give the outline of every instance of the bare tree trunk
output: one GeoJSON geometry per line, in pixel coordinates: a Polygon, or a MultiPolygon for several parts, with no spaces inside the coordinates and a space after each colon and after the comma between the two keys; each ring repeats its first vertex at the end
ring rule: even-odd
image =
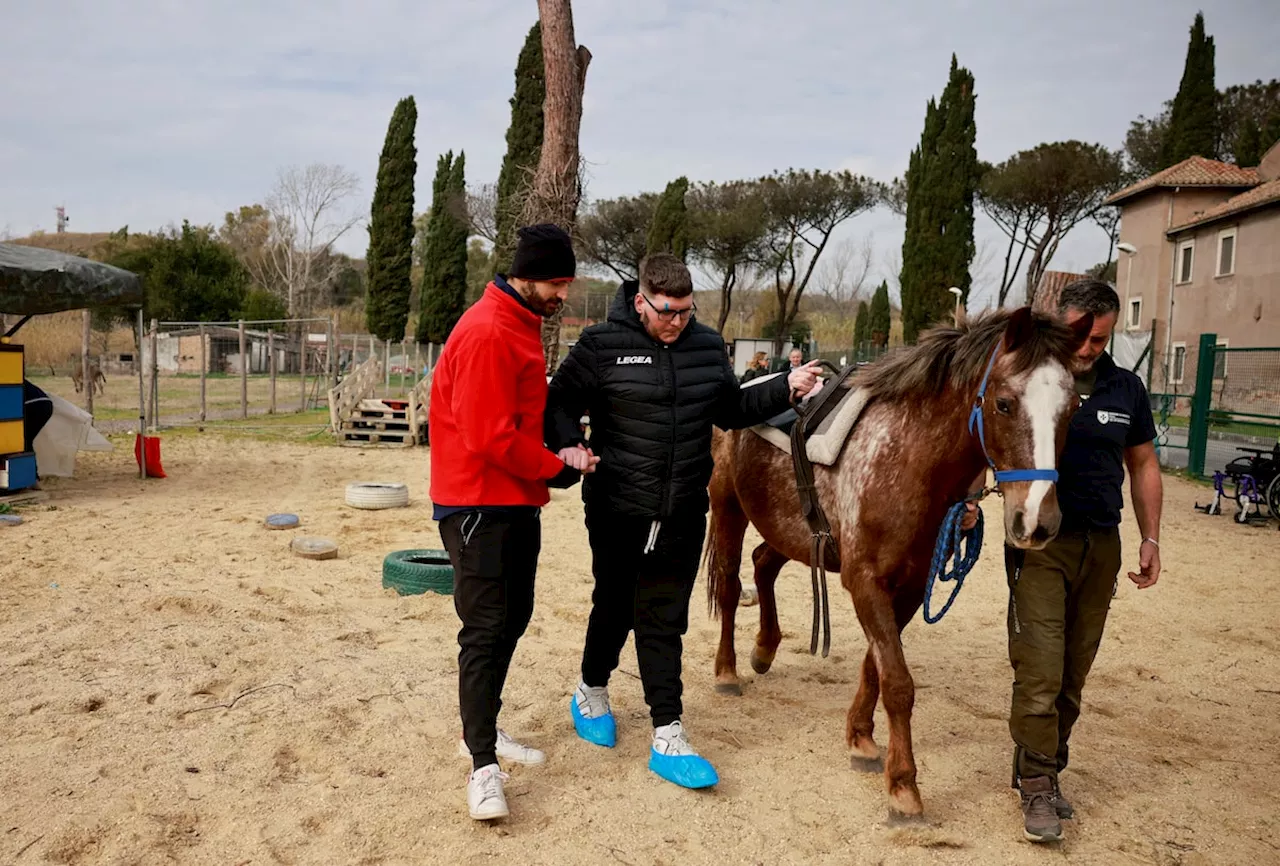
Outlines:
{"type": "Polygon", "coordinates": [[[723,334],[731,310],[732,290],[736,281],[736,267],[729,267],[724,274],[720,291],[720,308],[717,325],[717,331],[723,334]]]}
{"type": "MultiPolygon", "coordinates": [[[[573,233],[581,192],[579,172],[579,138],[585,77],[592,53],[584,46],[576,46],[570,0],[538,0],[545,71],[544,133],[538,166],[523,211],[523,224],[553,223],[573,233]]],[[[542,338],[548,375],[559,365],[560,312],[543,323],[542,338]]]]}

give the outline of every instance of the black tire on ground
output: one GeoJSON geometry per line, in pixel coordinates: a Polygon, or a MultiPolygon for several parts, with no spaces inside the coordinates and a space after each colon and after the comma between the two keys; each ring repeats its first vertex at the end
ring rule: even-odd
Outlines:
{"type": "Polygon", "coordinates": [[[1267,488],[1267,504],[1270,510],[1272,517],[1280,519],[1280,473],[1279,473],[1272,479],[1267,488]]]}
{"type": "Polygon", "coordinates": [[[430,591],[443,595],[452,595],[454,584],[454,571],[446,551],[435,549],[411,549],[391,552],[384,558],[382,587],[395,589],[399,595],[421,594],[430,591]]]}

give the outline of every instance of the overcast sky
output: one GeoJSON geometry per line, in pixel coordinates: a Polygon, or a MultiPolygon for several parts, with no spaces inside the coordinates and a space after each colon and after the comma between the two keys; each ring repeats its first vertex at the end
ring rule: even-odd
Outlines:
{"type": "MultiPolygon", "coordinates": [[[[0,46],[0,232],[54,231],[54,205],[66,204],[73,231],[152,230],[183,221],[219,224],[225,211],[263,199],[281,166],[319,162],[342,164],[363,178],[360,209],[366,216],[387,123],[397,99],[412,93],[419,105],[417,210],[426,209],[437,154],[465,149],[469,183],[493,181],[504,153],[515,58],[536,15],[535,0],[233,2],[195,3],[65,0],[59,3],[8,3],[0,46]]],[[[591,51],[581,143],[589,168],[588,198],[604,198],[660,188],[680,173],[695,180],[728,180],[788,168],[847,168],[885,181],[901,173],[920,134],[926,100],[944,88],[952,51],[976,75],[978,155],[994,162],[1040,142],[1075,138],[1117,147],[1134,117],[1155,112],[1177,91],[1191,20],[1200,8],[1216,41],[1218,86],[1280,76],[1280,17],[1275,0],[1088,0],[1023,2],[776,0],[574,0],[576,35],[591,51]]],[[[902,221],[881,210],[850,222],[844,237],[872,237],[880,270],[901,249],[902,221]]],[[[1064,242],[1051,268],[1083,269],[1106,256],[1105,234],[1088,224],[1064,242]]],[[[982,219],[978,235],[998,280],[1001,236],[982,219]]],[[[368,234],[359,226],[339,246],[363,257],[368,234]]]]}

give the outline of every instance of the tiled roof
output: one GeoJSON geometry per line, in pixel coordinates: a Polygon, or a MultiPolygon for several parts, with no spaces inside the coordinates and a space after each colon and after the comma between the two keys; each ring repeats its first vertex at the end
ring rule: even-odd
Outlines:
{"type": "Polygon", "coordinates": [[[1186,223],[1169,229],[1167,234],[1172,235],[1188,229],[1230,217],[1267,205],[1280,202],[1280,178],[1262,184],[1233,197],[1206,211],[1196,215],[1186,223]]]}
{"type": "Polygon", "coordinates": [[[1192,156],[1112,195],[1103,203],[1113,205],[1154,188],[1195,186],[1208,187],[1253,187],[1260,183],[1260,178],[1255,168],[1244,168],[1198,156],[1192,156]]]}

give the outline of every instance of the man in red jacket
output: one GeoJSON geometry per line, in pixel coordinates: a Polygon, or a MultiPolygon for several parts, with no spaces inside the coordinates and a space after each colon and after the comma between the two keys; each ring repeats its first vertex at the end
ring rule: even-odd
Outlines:
{"type": "Polygon", "coordinates": [[[459,700],[463,731],[459,752],[473,760],[468,785],[469,813],[479,821],[508,816],[498,758],[532,765],[545,762],[543,752],[522,745],[497,728],[503,686],[514,650],[530,619],[534,601],[534,581],[540,546],[540,508],[549,501],[548,486],[568,487],[594,468],[596,460],[585,447],[566,448],[558,456],[543,445],[543,418],[548,388],[540,332],[542,318],[553,315],[563,303],[577,267],[569,235],[554,225],[523,227],[509,278],[497,276],[479,301],[465,312],[449,336],[433,375],[429,417],[431,471],[430,496],[455,573],[454,604],[462,623],[459,633],[459,700]]]}

